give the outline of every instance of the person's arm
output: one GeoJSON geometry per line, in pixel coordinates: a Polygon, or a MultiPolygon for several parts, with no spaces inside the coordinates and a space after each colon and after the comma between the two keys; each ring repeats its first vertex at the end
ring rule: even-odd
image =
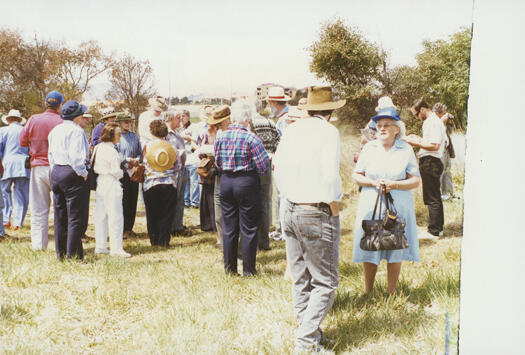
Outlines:
{"type": "Polygon", "coordinates": [[[75,131],[70,135],[69,145],[70,149],[68,151],[69,159],[72,168],[76,174],[87,179],[88,172],[86,166],[86,148],[84,140],[83,132],[75,131]]]}
{"type": "Polygon", "coordinates": [[[265,175],[268,171],[270,167],[270,160],[267,152],[262,144],[262,142],[257,136],[253,135],[254,139],[249,142],[253,160],[255,164],[256,169],[259,175],[265,175]]]}
{"type": "Polygon", "coordinates": [[[20,134],[19,138],[19,142],[22,147],[29,147],[29,132],[28,132],[30,128],[31,118],[30,118],[27,123],[23,128],[20,134]]]}
{"type": "Polygon", "coordinates": [[[440,143],[434,143],[426,142],[420,137],[416,135],[410,135],[408,136],[402,138],[402,139],[412,146],[421,148],[425,149],[429,151],[435,151],[439,150],[440,146],[440,143]]]}

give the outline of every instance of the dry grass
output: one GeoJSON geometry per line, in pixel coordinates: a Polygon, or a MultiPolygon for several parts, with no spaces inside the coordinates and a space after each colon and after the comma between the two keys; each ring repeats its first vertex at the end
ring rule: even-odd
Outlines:
{"type": "MultiPolygon", "coordinates": [[[[145,230],[145,222],[142,210],[135,229],[139,237],[124,240],[125,249],[134,255],[129,260],[93,255],[94,241],[85,244],[86,256],[84,261],[59,262],[54,254],[52,241],[46,252],[32,252],[27,226],[15,234],[15,238],[0,243],[0,353],[13,354],[56,353],[112,353],[261,354],[285,354],[292,352],[296,323],[292,309],[290,283],[283,278],[285,267],[284,243],[272,243],[272,251],[257,253],[259,276],[252,278],[228,277],[223,272],[221,251],[214,248],[215,236],[197,231],[191,238],[173,238],[169,249],[150,247],[145,230]]],[[[364,354],[432,354],[445,352],[446,314],[450,321],[450,351],[455,354],[458,328],[460,246],[462,230],[462,200],[445,203],[446,221],[445,238],[437,241],[421,241],[421,263],[403,263],[398,295],[391,297],[386,296],[386,266],[380,265],[375,293],[363,298],[362,265],[351,262],[357,189],[348,180],[352,163],[342,168],[346,196],[341,216],[342,226],[340,267],[341,281],[333,308],[323,323],[325,334],[335,342],[334,349],[337,353],[364,354]]],[[[352,158],[358,139],[343,131],[342,154],[344,162],[352,158]]],[[[424,226],[426,214],[419,191],[415,193],[418,222],[424,226]]],[[[198,225],[197,210],[186,213],[186,225],[198,225]]],[[[88,234],[94,235],[91,224],[88,234]]]]}

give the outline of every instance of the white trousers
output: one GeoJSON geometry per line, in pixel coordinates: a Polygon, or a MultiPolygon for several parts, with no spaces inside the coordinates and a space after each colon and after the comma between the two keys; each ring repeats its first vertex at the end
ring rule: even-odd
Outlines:
{"type": "Polygon", "coordinates": [[[122,206],[123,191],[119,181],[111,175],[99,175],[97,179],[97,184],[94,216],[95,218],[95,227],[96,251],[105,250],[107,247],[108,230],[110,239],[110,248],[112,253],[117,253],[123,250],[122,242],[123,234],[123,204],[122,206]]]}
{"type": "Polygon", "coordinates": [[[36,166],[31,168],[31,171],[29,187],[29,201],[31,212],[31,238],[32,248],[35,250],[39,250],[46,249],[48,244],[48,223],[51,200],[51,171],[50,166],[36,166]]]}

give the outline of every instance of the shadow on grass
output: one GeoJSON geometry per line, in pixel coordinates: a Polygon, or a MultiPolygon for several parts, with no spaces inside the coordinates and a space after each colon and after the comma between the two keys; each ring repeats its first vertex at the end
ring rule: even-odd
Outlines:
{"type": "MultiPolygon", "coordinates": [[[[420,287],[414,289],[403,279],[398,283],[396,295],[388,297],[386,290],[386,282],[376,282],[376,286],[371,294],[367,295],[358,294],[350,291],[338,290],[330,313],[336,316],[335,325],[326,330],[327,337],[336,341],[335,351],[341,351],[359,345],[364,342],[373,343],[380,338],[390,334],[408,336],[415,334],[419,327],[427,323],[435,314],[427,312],[426,307],[432,304],[433,299],[447,297],[459,297],[460,291],[460,281],[452,274],[447,274],[436,272],[428,272],[420,287]]],[[[340,268],[350,274],[356,272],[356,268],[344,265],[340,268]]]]}

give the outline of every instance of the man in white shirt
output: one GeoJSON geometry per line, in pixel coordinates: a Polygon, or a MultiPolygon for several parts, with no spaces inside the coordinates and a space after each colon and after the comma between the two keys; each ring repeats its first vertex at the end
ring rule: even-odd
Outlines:
{"type": "Polygon", "coordinates": [[[140,114],[139,118],[138,127],[138,134],[140,138],[141,146],[144,147],[147,143],[153,139],[151,134],[149,125],[152,121],[156,119],[160,119],[162,112],[167,110],[167,106],[165,100],[162,96],[158,96],[149,99],[149,104],[150,108],[146,111],[140,114]]]}
{"type": "Polygon", "coordinates": [[[430,106],[422,99],[418,99],[411,108],[411,112],[416,118],[424,121],[422,129],[423,137],[411,134],[403,139],[413,146],[421,148],[418,153],[420,171],[423,189],[423,196],[424,204],[427,205],[429,213],[428,228],[427,233],[419,238],[437,238],[443,235],[444,218],[443,205],[441,197],[440,184],[440,177],[443,170],[443,165],[441,160],[446,144],[446,129],[442,122],[430,108],[430,106]]]}
{"type": "Polygon", "coordinates": [[[281,194],[283,209],[282,229],[286,236],[287,263],[290,267],[293,284],[292,289],[294,308],[299,324],[295,349],[297,352],[306,351],[321,351],[320,343],[322,334],[320,324],[332,306],[336,289],[338,285],[338,269],[340,230],[338,202],[342,197],[342,182],[339,174],[340,162],[340,139],[338,129],[329,123],[332,111],[345,105],[345,100],[333,101],[331,87],[309,87],[307,103],[304,107],[309,116],[298,120],[287,128],[281,139],[274,157],[274,174],[277,186],[281,194]]]}

